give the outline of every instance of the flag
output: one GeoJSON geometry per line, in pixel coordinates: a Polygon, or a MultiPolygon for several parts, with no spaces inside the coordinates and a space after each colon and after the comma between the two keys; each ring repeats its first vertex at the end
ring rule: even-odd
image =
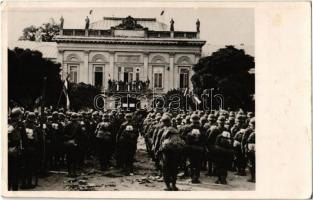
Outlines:
{"type": "Polygon", "coordinates": [[[69,76],[67,76],[67,77],[64,81],[63,88],[63,92],[66,98],[66,107],[68,110],[70,106],[70,102],[68,92],[68,80],[69,76]]]}
{"type": "Polygon", "coordinates": [[[162,10],[160,14],[162,16],[164,14],[164,10],[162,10]]]}
{"type": "Polygon", "coordinates": [[[188,93],[188,88],[186,88],[184,94],[185,97],[188,93]]]}
{"type": "Polygon", "coordinates": [[[91,15],[93,11],[94,10],[90,10],[89,13],[91,15]]]}
{"type": "Polygon", "coordinates": [[[201,102],[197,95],[193,95],[192,99],[195,104],[201,104],[201,102]]]}

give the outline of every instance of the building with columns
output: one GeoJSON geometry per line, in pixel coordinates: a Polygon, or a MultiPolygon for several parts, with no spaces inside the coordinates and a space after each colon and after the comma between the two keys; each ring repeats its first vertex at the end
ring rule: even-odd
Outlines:
{"type": "MultiPolygon", "coordinates": [[[[149,82],[145,85],[157,93],[164,93],[173,88],[192,88],[190,78],[192,74],[192,66],[199,60],[201,53],[201,49],[205,42],[199,38],[200,32],[200,21],[195,22],[195,32],[175,31],[173,19],[170,23],[170,27],[163,23],[159,22],[154,18],[133,18],[129,16],[125,18],[109,17],[105,17],[101,20],[89,24],[89,19],[86,17],[85,29],[63,29],[64,19],[61,17],[61,30],[59,35],[54,38],[57,44],[58,54],[57,61],[62,64],[62,74],[63,78],[69,76],[71,82],[82,82],[95,85],[101,87],[104,92],[108,91],[110,84],[115,81],[125,84],[137,81],[149,82]]],[[[119,87],[114,90],[121,91],[123,87],[119,87]]]]}

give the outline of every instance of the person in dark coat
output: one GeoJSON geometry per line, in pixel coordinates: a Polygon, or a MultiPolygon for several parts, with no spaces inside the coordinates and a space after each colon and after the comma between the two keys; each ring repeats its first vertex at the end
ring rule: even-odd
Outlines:
{"type": "Polygon", "coordinates": [[[38,155],[38,128],[36,122],[36,117],[34,113],[33,112],[29,112],[25,122],[25,126],[26,134],[22,135],[23,147],[23,160],[22,158],[23,171],[22,184],[21,188],[24,189],[28,189],[36,187],[38,183],[39,164],[38,155]],[[35,181],[34,183],[33,181],[33,177],[35,181]]]}
{"type": "Polygon", "coordinates": [[[181,160],[181,155],[183,152],[184,147],[185,143],[184,142],[181,138],[178,131],[173,127],[171,126],[171,122],[170,117],[165,115],[166,116],[163,116],[161,120],[164,125],[162,134],[160,140],[157,142],[160,144],[158,150],[158,154],[161,154],[161,163],[162,169],[163,179],[165,183],[166,187],[164,190],[168,191],[172,190],[174,191],[178,191],[178,189],[176,185],[177,176],[178,172],[178,168],[180,164],[181,160]]]}
{"type": "Polygon", "coordinates": [[[126,120],[121,126],[118,132],[116,137],[117,145],[117,159],[119,163],[119,164],[123,169],[126,175],[130,175],[133,174],[133,166],[134,158],[136,151],[137,141],[139,134],[138,130],[134,123],[132,121],[132,114],[129,113],[125,115],[125,120],[126,120]]]}
{"type": "Polygon", "coordinates": [[[200,183],[199,176],[200,178],[200,173],[204,148],[204,139],[205,137],[203,128],[201,127],[200,120],[199,122],[200,118],[197,114],[192,114],[190,120],[191,120],[191,124],[186,126],[183,133],[182,137],[185,138],[186,144],[186,148],[187,158],[190,163],[189,169],[190,169],[191,182],[194,183],[200,183]]]}
{"type": "Polygon", "coordinates": [[[22,120],[23,111],[19,108],[13,108],[10,115],[10,121],[8,125],[8,190],[11,191],[17,191],[19,188],[19,182],[21,175],[20,168],[21,170],[21,152],[23,147],[22,144],[22,135],[26,135],[26,131],[24,125],[21,120],[22,120]]]}
{"type": "Polygon", "coordinates": [[[96,134],[96,149],[100,164],[101,169],[102,171],[106,170],[109,164],[109,162],[114,151],[114,137],[112,125],[109,119],[109,116],[106,112],[103,116],[103,121],[98,124],[95,132],[96,134]]]}
{"type": "Polygon", "coordinates": [[[79,151],[78,146],[78,142],[82,134],[82,130],[81,125],[78,120],[78,114],[76,113],[72,113],[71,117],[71,121],[67,124],[65,128],[64,143],[66,150],[67,164],[68,172],[68,176],[73,177],[77,176],[76,172],[78,163],[78,155],[79,151]]]}
{"type": "Polygon", "coordinates": [[[206,135],[206,146],[208,153],[207,151],[208,167],[208,171],[207,175],[210,176],[214,176],[215,174],[215,166],[214,168],[216,156],[215,151],[215,145],[216,137],[224,131],[226,131],[226,129],[224,126],[225,121],[225,117],[221,116],[219,116],[217,121],[217,125],[213,125],[207,130],[206,135]]]}
{"type": "Polygon", "coordinates": [[[216,137],[216,143],[215,141],[216,148],[215,152],[217,160],[215,161],[216,165],[216,174],[218,178],[216,182],[214,183],[221,184],[227,184],[226,177],[227,179],[227,171],[231,166],[231,165],[233,158],[232,142],[231,137],[229,132],[225,131],[224,131],[216,137]]]}

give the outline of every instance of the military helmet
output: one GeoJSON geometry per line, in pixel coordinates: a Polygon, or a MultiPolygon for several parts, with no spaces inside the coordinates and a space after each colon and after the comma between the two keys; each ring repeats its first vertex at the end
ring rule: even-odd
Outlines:
{"type": "Polygon", "coordinates": [[[192,114],[190,118],[191,122],[198,122],[200,119],[199,115],[197,114],[192,114]]]}
{"type": "Polygon", "coordinates": [[[79,116],[77,113],[73,112],[71,115],[71,120],[77,120],[79,116]]]}
{"type": "Polygon", "coordinates": [[[208,119],[208,121],[212,121],[215,120],[215,116],[213,114],[209,114],[208,119]]]}
{"type": "Polygon", "coordinates": [[[248,118],[253,118],[254,117],[254,113],[252,112],[248,112],[247,115],[248,118]]]}
{"type": "Polygon", "coordinates": [[[11,115],[10,116],[14,118],[15,117],[17,117],[23,114],[23,112],[21,108],[17,107],[18,108],[13,108],[11,112],[11,115]]]}
{"type": "Polygon", "coordinates": [[[230,133],[227,131],[223,131],[221,135],[222,137],[226,138],[230,138],[230,133]]]}
{"type": "Polygon", "coordinates": [[[161,122],[167,123],[166,122],[168,123],[171,122],[171,118],[167,115],[163,115],[161,119],[161,122]]]}
{"type": "Polygon", "coordinates": [[[109,114],[105,113],[104,113],[102,117],[102,119],[109,119],[109,114]]]}
{"type": "Polygon", "coordinates": [[[223,116],[219,116],[217,120],[217,122],[222,123],[220,122],[225,122],[225,117],[223,116]]]}
{"type": "Polygon", "coordinates": [[[251,118],[252,119],[248,122],[250,123],[254,125],[255,125],[255,117],[251,118]]]}
{"type": "Polygon", "coordinates": [[[58,117],[58,112],[56,111],[55,110],[52,114],[53,117],[58,117]]]}
{"type": "Polygon", "coordinates": [[[30,121],[32,121],[36,119],[36,116],[34,112],[29,112],[26,119],[30,121]]]}
{"type": "Polygon", "coordinates": [[[203,117],[200,118],[200,121],[203,125],[203,123],[207,122],[207,118],[203,116],[203,117]]]}
{"type": "Polygon", "coordinates": [[[125,116],[126,121],[128,119],[132,119],[132,114],[131,113],[127,113],[125,116]]]}

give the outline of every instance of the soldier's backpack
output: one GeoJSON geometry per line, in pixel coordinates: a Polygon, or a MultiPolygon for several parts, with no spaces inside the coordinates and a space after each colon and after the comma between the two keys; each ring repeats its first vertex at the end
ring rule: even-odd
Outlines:
{"type": "Polygon", "coordinates": [[[194,128],[190,130],[187,134],[188,137],[194,142],[198,142],[200,140],[201,134],[200,129],[196,128],[194,128]]]}
{"type": "Polygon", "coordinates": [[[165,130],[163,134],[168,136],[163,140],[161,144],[160,149],[162,151],[180,152],[182,152],[184,149],[185,145],[185,141],[182,139],[177,130],[171,127],[165,130]]]}
{"type": "Polygon", "coordinates": [[[103,123],[99,124],[99,127],[96,133],[96,138],[107,140],[112,139],[112,134],[110,130],[109,129],[109,123],[107,122],[101,122],[103,123]]]}
{"type": "Polygon", "coordinates": [[[135,129],[133,125],[129,124],[127,125],[126,125],[124,130],[123,131],[121,135],[121,139],[120,137],[121,140],[126,140],[133,141],[137,139],[137,132],[136,134],[135,129]]]}

